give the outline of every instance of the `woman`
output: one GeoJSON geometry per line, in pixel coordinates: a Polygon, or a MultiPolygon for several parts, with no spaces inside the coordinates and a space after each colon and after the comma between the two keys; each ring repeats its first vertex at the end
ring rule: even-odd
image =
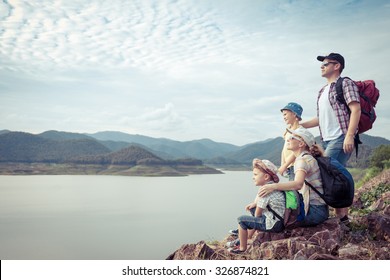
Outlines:
{"type": "Polygon", "coordinates": [[[328,219],[329,213],[328,207],[324,201],[319,196],[316,192],[310,190],[308,186],[304,184],[305,179],[321,193],[323,193],[320,171],[316,160],[313,156],[322,156],[323,152],[321,148],[315,144],[314,136],[307,130],[301,127],[295,130],[286,129],[291,133],[287,140],[287,149],[291,150],[295,158],[294,169],[295,173],[294,180],[289,182],[269,184],[263,186],[259,188],[259,196],[262,197],[268,195],[274,191],[289,190],[299,190],[304,199],[306,218],[301,222],[300,226],[314,226],[322,223],[328,219]]]}

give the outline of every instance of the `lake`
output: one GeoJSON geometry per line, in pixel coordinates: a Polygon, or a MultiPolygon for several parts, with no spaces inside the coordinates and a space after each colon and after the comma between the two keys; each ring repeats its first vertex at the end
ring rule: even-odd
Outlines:
{"type": "Polygon", "coordinates": [[[16,259],[101,260],[157,260],[164,259],[185,243],[196,243],[201,240],[210,241],[223,239],[230,229],[237,227],[236,218],[245,213],[244,207],[254,199],[257,189],[253,184],[251,171],[226,171],[225,174],[205,175],[194,175],[183,177],[138,177],[116,176],[59,176],[0,176],[0,259],[7,260],[16,259]]]}

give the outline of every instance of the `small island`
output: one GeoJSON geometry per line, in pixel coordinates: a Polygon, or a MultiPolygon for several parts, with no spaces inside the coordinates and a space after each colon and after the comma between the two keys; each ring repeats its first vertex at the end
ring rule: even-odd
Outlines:
{"type": "Polygon", "coordinates": [[[220,170],[209,167],[202,164],[198,165],[174,164],[149,165],[145,164],[127,165],[105,164],[85,164],[63,163],[4,163],[0,163],[0,175],[108,175],[131,176],[147,176],[151,177],[166,176],[185,176],[199,174],[224,174],[220,170]]]}

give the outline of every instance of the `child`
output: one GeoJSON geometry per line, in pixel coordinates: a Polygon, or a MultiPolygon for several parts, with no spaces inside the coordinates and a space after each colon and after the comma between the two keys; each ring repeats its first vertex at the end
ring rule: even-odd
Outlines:
{"type": "MultiPolygon", "coordinates": [[[[302,120],[302,114],[303,110],[302,106],[297,103],[291,102],[281,109],[283,117],[288,129],[294,130],[300,127],[299,121],[302,120]]],[[[290,181],[294,180],[294,169],[293,165],[295,157],[291,151],[287,147],[287,140],[291,134],[286,130],[283,136],[285,141],[284,146],[282,150],[281,157],[281,166],[279,169],[279,173],[283,175],[286,170],[290,181]]]]}
{"type": "MultiPolygon", "coordinates": [[[[248,238],[251,238],[255,230],[278,232],[283,231],[283,223],[271,212],[267,208],[268,205],[277,213],[281,216],[284,216],[285,208],[285,199],[282,192],[276,191],[269,195],[262,197],[256,196],[255,202],[252,203],[247,206],[247,210],[254,209],[253,216],[246,215],[238,217],[238,227],[239,245],[235,248],[230,248],[229,251],[236,254],[243,253],[247,248],[247,242],[248,238]]],[[[279,183],[279,178],[277,175],[277,167],[271,162],[267,160],[253,159],[253,178],[255,185],[259,187],[271,183],[279,183]]]]}

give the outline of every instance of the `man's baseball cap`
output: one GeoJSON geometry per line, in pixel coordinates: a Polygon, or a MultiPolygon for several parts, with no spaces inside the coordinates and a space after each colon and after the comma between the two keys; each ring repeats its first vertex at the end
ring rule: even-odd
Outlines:
{"type": "Polygon", "coordinates": [[[341,69],[344,69],[345,65],[345,61],[343,56],[337,53],[330,53],[329,55],[325,56],[317,56],[317,60],[323,62],[325,59],[334,60],[340,63],[341,67],[341,69]]]}

